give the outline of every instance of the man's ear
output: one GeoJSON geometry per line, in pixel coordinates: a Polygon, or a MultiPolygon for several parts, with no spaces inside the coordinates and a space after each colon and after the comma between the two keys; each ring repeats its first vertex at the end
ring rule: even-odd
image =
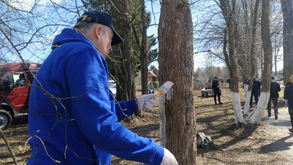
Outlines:
{"type": "Polygon", "coordinates": [[[101,36],[102,29],[101,25],[97,25],[94,29],[94,34],[97,39],[100,40],[100,36],[101,36]]]}

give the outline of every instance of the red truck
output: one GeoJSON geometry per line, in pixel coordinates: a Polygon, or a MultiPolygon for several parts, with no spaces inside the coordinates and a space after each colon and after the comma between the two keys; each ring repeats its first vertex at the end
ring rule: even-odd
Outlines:
{"type": "Polygon", "coordinates": [[[19,113],[28,113],[29,94],[31,86],[33,79],[33,75],[31,74],[36,74],[41,65],[36,63],[27,63],[29,70],[25,66],[23,63],[0,63],[0,120],[0,127],[2,130],[6,129],[10,126],[15,115],[19,113]]]}

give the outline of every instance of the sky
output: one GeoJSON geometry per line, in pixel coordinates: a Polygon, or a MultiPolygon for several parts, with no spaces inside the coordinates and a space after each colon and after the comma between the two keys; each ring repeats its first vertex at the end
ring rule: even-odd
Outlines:
{"type": "MultiPolygon", "coordinates": [[[[151,17],[151,25],[160,23],[159,22],[160,12],[160,5],[157,1],[152,4],[150,1],[147,1],[146,4],[146,11],[151,12],[152,12],[151,17]]],[[[205,67],[207,66],[206,62],[208,57],[208,54],[204,52],[200,53],[194,53],[194,70],[195,72],[198,67],[205,67]]],[[[158,36],[158,25],[154,26],[150,26],[147,30],[147,34],[150,35],[155,34],[153,35],[158,36]]],[[[224,61],[216,60],[213,63],[214,66],[219,67],[224,67],[225,65],[224,61]]],[[[278,71],[283,69],[283,60],[279,60],[277,63],[277,69],[278,71]]],[[[154,65],[156,67],[160,66],[159,65],[157,61],[153,62],[148,66],[154,65]]],[[[278,54],[278,56],[282,56],[283,51],[281,49],[278,54]]],[[[193,20],[194,22],[197,16],[193,15],[193,20]]],[[[274,66],[272,67],[273,71],[275,70],[274,66]]]]}
{"type": "MultiPolygon", "coordinates": [[[[151,12],[151,26],[147,29],[147,33],[149,36],[153,34],[158,37],[158,26],[160,15],[160,6],[159,1],[154,1],[153,4],[150,0],[146,0],[146,11],[151,12]]],[[[195,70],[199,67],[206,67],[206,65],[207,53],[195,53],[194,56],[194,70],[195,70]]],[[[16,7],[19,2],[24,2],[19,4],[23,5],[20,7],[26,10],[27,10],[31,9],[31,5],[36,1],[34,0],[25,0],[21,1],[17,0],[12,0],[18,3],[14,3],[16,7]]],[[[221,61],[217,60],[216,59],[213,63],[214,67],[215,66],[223,67],[226,64],[221,61]]],[[[48,39],[51,39],[55,37],[58,33],[57,32],[53,33],[53,31],[51,34],[47,34],[48,39]]],[[[283,62],[282,60],[278,62],[277,67],[278,65],[278,70],[281,70],[283,66],[283,62]]],[[[50,0],[40,0],[41,5],[46,5],[46,3],[51,3],[50,0]]],[[[149,66],[153,65],[157,67],[159,66],[158,61],[151,63],[149,66]]],[[[63,0],[53,0],[54,2],[59,3],[63,0]]],[[[194,19],[197,16],[193,16],[194,19]]],[[[278,52],[282,53],[282,50],[278,52]]],[[[157,46],[155,48],[159,46],[157,44],[157,46]]],[[[43,61],[40,59],[39,59],[39,60],[43,61]]]]}
{"type": "MultiPolygon", "coordinates": [[[[152,27],[151,25],[147,30],[147,34],[148,36],[153,35],[157,37],[158,35],[158,26],[160,14],[160,6],[159,2],[155,1],[156,2],[151,3],[151,1],[146,1],[146,10],[147,12],[151,12],[152,13],[151,16],[151,23],[152,27]]],[[[157,61],[153,62],[149,65],[149,67],[153,65],[157,68],[158,68],[158,64],[159,65],[157,61]]],[[[157,48],[158,47],[158,43],[157,45],[153,48],[157,48]]]]}
{"type": "MultiPolygon", "coordinates": [[[[11,0],[12,5],[18,9],[25,11],[30,11],[35,3],[38,3],[33,9],[34,17],[27,13],[29,19],[33,20],[35,21],[31,21],[32,25],[33,26],[29,28],[34,32],[39,30],[35,35],[32,33],[28,34],[22,36],[22,40],[28,41],[32,35],[33,37],[26,49],[22,49],[20,52],[25,61],[27,60],[33,62],[42,63],[49,54],[51,50],[51,44],[56,35],[60,33],[63,28],[67,25],[72,25],[75,21],[76,14],[68,16],[69,11],[65,13],[67,14],[62,13],[63,11],[59,9],[58,10],[59,13],[57,14],[54,7],[51,2],[58,4],[63,3],[68,4],[68,2],[72,2],[72,0],[11,0]],[[50,26],[46,26],[40,30],[37,28],[43,27],[43,26],[50,24],[59,24],[59,26],[54,25],[50,26]],[[59,17],[62,16],[62,18],[59,17]]],[[[20,62],[20,59],[18,55],[16,55],[15,51],[11,51],[9,57],[10,62],[20,62]]],[[[74,3],[67,6],[68,8],[75,4],[74,3]]],[[[23,45],[21,45],[16,48],[21,49],[23,45]]],[[[26,23],[27,24],[22,25],[26,27],[30,24],[26,23]]],[[[21,33],[19,33],[15,35],[21,35],[21,33]]],[[[20,24],[18,21],[16,24],[20,24]]],[[[12,24],[12,26],[16,26],[12,24]]]]}

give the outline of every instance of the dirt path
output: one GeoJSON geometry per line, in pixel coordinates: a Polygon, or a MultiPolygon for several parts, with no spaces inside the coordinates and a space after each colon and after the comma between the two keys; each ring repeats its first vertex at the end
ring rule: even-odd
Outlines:
{"type": "Polygon", "coordinates": [[[260,151],[263,154],[275,155],[279,160],[280,162],[273,163],[275,164],[279,164],[286,165],[284,164],[292,165],[293,163],[293,134],[288,131],[289,128],[291,128],[290,118],[289,116],[287,107],[283,108],[280,108],[279,111],[278,120],[275,119],[275,115],[269,118],[264,116],[262,123],[262,127],[260,131],[262,139],[264,139],[261,146],[260,151]]]}

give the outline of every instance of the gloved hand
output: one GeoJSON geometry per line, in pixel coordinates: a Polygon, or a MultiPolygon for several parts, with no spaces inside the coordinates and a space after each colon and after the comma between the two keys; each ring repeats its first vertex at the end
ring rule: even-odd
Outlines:
{"type": "Polygon", "coordinates": [[[163,159],[160,165],[178,165],[178,163],[175,157],[174,156],[168,149],[164,148],[164,154],[163,159]]]}
{"type": "Polygon", "coordinates": [[[150,98],[157,96],[154,94],[146,94],[139,96],[136,98],[137,102],[138,109],[141,110],[147,111],[151,109],[158,100],[158,97],[154,98],[156,99],[152,99],[150,98]]]}

